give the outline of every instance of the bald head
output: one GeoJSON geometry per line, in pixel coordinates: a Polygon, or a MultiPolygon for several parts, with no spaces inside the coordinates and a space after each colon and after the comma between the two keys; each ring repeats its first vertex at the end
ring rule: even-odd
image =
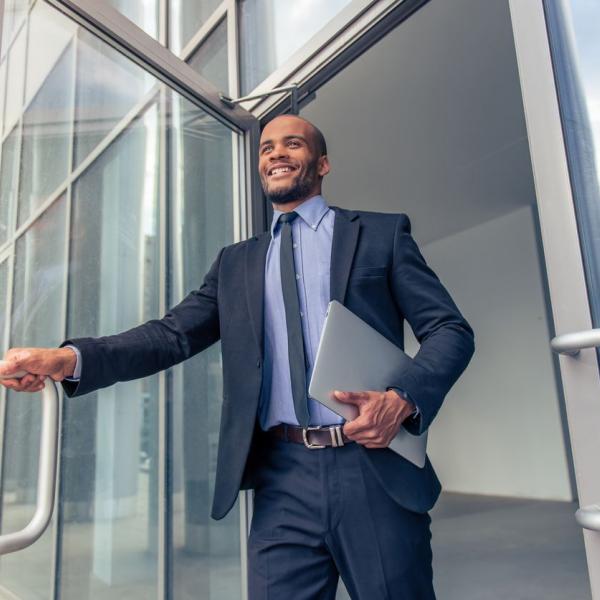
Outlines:
{"type": "Polygon", "coordinates": [[[296,115],[283,114],[285,115],[280,115],[271,120],[264,128],[263,132],[265,132],[270,125],[275,123],[279,120],[284,120],[301,122],[310,131],[311,145],[317,157],[320,156],[327,155],[327,147],[325,137],[319,128],[311,122],[304,118],[296,115]]]}

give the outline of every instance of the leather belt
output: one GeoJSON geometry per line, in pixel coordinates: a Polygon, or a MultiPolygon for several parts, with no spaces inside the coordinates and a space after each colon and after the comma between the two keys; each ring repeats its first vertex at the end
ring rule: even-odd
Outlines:
{"type": "Polygon", "coordinates": [[[298,443],[303,444],[310,449],[320,449],[328,447],[340,447],[354,442],[342,432],[343,425],[320,426],[301,428],[303,427],[286,424],[280,424],[269,429],[267,433],[283,441],[298,443]]]}

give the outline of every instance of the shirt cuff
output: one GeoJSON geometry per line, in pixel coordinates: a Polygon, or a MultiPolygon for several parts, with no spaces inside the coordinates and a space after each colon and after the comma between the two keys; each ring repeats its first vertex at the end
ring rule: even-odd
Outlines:
{"type": "Polygon", "coordinates": [[[69,348],[75,352],[76,356],[76,363],[73,375],[70,377],[65,377],[66,380],[71,381],[79,381],[81,376],[82,361],[81,354],[78,348],[72,345],[66,345],[65,348],[69,348]]]}

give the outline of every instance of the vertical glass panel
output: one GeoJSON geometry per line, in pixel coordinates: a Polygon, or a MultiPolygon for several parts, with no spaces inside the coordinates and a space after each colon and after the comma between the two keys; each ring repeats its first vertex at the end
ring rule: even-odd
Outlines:
{"type": "MultiPolygon", "coordinates": [[[[555,75],[558,91],[563,130],[565,139],[579,233],[591,311],[594,327],[600,327],[600,68],[600,3],[588,0],[565,0],[561,2],[544,2],[547,16],[555,75]]],[[[597,356],[600,362],[600,349],[597,356]]]]}
{"type": "MultiPolygon", "coordinates": [[[[144,599],[156,597],[158,576],[157,489],[158,480],[157,439],[158,375],[123,383],[74,399],[64,398],[61,507],[63,511],[62,541],[61,598],[77,600],[84,598],[113,598],[144,599]]],[[[83,174],[74,185],[71,227],[71,255],[69,267],[68,337],[104,335],[121,331],[158,316],[159,285],[157,199],[158,165],[158,113],[154,105],[127,129],[83,174]]]]}
{"type": "Polygon", "coordinates": [[[20,131],[17,125],[3,143],[0,161],[0,246],[7,241],[12,229],[13,217],[16,202],[18,168],[19,162],[19,138],[20,131]]]}
{"type": "Polygon", "coordinates": [[[318,0],[297,0],[293,3],[288,0],[239,0],[240,29],[241,85],[243,94],[249,93],[307,42],[346,6],[353,0],[329,0],[325,2],[318,0]]]}
{"type": "Polygon", "coordinates": [[[28,0],[4,0],[4,14],[2,38],[2,50],[1,55],[4,56],[5,51],[12,40],[16,31],[22,23],[27,12],[28,0]]]}
{"type": "Polygon", "coordinates": [[[6,309],[7,307],[8,272],[8,263],[6,260],[0,263],[0,347],[4,349],[5,347],[5,339],[7,319],[6,309]]]}
{"type": "MultiPolygon", "coordinates": [[[[220,342],[174,369],[171,404],[173,408],[173,455],[171,459],[173,490],[173,573],[174,597],[183,600],[195,600],[200,597],[212,600],[238,600],[241,588],[240,569],[239,509],[237,504],[224,520],[216,522],[209,517],[213,492],[222,392],[220,342]]],[[[221,247],[233,242],[233,184],[232,133],[201,110],[184,100],[174,98],[174,125],[171,150],[171,198],[173,230],[172,267],[169,279],[172,292],[170,303],[175,304],[193,289],[197,289],[221,247]]]]}
{"type": "Polygon", "coordinates": [[[170,41],[170,48],[175,54],[179,54],[187,43],[221,3],[222,0],[170,0],[169,5],[170,41]]]}
{"type": "Polygon", "coordinates": [[[69,46],[49,73],[41,88],[24,114],[23,123],[22,152],[17,220],[19,226],[51,195],[66,178],[69,168],[69,157],[72,127],[73,83],[73,65],[72,46],[69,46]]]}
{"type": "Polygon", "coordinates": [[[211,33],[208,37],[194,53],[189,60],[189,64],[200,74],[214,84],[218,90],[229,92],[228,77],[227,29],[227,21],[225,18],[211,33]]]}
{"type": "MultiPolygon", "coordinates": [[[[60,198],[43,214],[17,242],[16,246],[10,346],[54,346],[61,342],[63,332],[62,320],[65,280],[64,276],[66,215],[64,198],[60,198]]],[[[5,433],[2,510],[2,533],[19,530],[29,522],[35,509],[40,428],[40,394],[19,394],[8,391],[5,433]]],[[[51,598],[52,525],[36,543],[26,550],[0,558],[0,580],[3,586],[20,598],[51,598]]]]}
{"type": "Polygon", "coordinates": [[[4,129],[4,110],[6,91],[6,73],[7,61],[3,60],[0,64],[0,136],[2,136],[4,129]]]}
{"type": "Polygon", "coordinates": [[[9,130],[21,114],[23,107],[24,81],[26,46],[26,28],[22,28],[17,37],[8,54],[8,67],[4,118],[5,130],[9,130]]]}
{"type": "Polygon", "coordinates": [[[26,78],[26,93],[25,102],[28,103],[38,90],[73,38],[77,29],[77,25],[43,1],[37,1],[30,14],[26,78]]]}
{"type": "Polygon", "coordinates": [[[103,0],[115,8],[149,35],[156,39],[158,38],[159,7],[160,5],[159,0],[103,0]]]}
{"type": "Polygon", "coordinates": [[[75,154],[74,165],[77,166],[89,153],[142,98],[154,83],[154,79],[125,57],[85,30],[80,30],[78,41],[75,123],[75,154]]]}

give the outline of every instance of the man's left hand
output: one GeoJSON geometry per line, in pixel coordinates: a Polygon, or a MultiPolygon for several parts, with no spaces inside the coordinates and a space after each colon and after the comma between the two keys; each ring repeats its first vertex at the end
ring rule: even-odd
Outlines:
{"type": "Polygon", "coordinates": [[[353,404],[358,408],[359,414],[355,419],[345,424],[343,430],[346,436],[356,442],[368,448],[386,448],[397,433],[403,421],[412,415],[415,409],[413,404],[394,390],[383,391],[362,391],[356,392],[335,390],[334,394],[336,399],[342,402],[353,404]]]}

